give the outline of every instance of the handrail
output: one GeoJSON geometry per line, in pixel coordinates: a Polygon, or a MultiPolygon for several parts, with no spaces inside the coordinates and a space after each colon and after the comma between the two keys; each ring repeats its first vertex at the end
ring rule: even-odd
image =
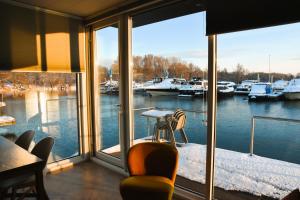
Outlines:
{"type": "Polygon", "coordinates": [[[278,117],[274,117],[262,116],[261,116],[256,115],[252,116],[251,120],[252,124],[251,131],[250,150],[249,149],[251,157],[253,155],[254,143],[254,138],[255,124],[255,120],[258,119],[268,120],[277,121],[282,121],[289,122],[300,123],[300,120],[296,119],[282,118],[278,117]]]}
{"type": "Polygon", "coordinates": [[[57,99],[48,99],[46,100],[47,102],[52,101],[64,101],[71,100],[75,100],[78,98],[74,97],[69,97],[71,98],[57,99]]]}

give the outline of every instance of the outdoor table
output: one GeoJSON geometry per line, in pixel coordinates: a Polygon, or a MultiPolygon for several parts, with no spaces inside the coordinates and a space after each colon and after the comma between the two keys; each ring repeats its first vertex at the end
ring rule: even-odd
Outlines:
{"type": "Polygon", "coordinates": [[[14,125],[16,122],[15,118],[10,116],[0,116],[0,126],[5,126],[14,125]]]}
{"type": "Polygon", "coordinates": [[[27,174],[31,174],[35,175],[36,179],[38,199],[46,200],[49,199],[46,192],[44,187],[43,176],[43,161],[39,158],[20,147],[19,146],[3,137],[0,136],[0,182],[8,180],[20,176],[27,174]]]}
{"type": "MultiPolygon", "coordinates": [[[[147,119],[152,118],[156,118],[157,122],[157,124],[159,124],[161,119],[167,117],[165,116],[174,114],[174,111],[168,110],[160,110],[152,109],[147,111],[146,111],[141,114],[143,116],[147,117],[147,119]]],[[[150,134],[149,125],[149,120],[148,123],[148,135],[150,135],[149,132],[150,134]]],[[[155,134],[157,130],[154,130],[154,132],[155,134]]],[[[159,138],[156,139],[159,140],[159,138]]]]}

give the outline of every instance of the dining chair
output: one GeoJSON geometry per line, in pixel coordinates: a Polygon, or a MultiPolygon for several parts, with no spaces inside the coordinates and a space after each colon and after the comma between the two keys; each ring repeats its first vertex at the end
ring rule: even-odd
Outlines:
{"type": "Polygon", "coordinates": [[[156,199],[163,200],[171,200],[172,198],[178,165],[178,152],[175,147],[165,143],[156,143],[148,142],[137,144],[130,148],[127,159],[128,169],[130,176],[120,182],[120,192],[123,200],[152,200],[156,199]]]}
{"type": "MultiPolygon", "coordinates": [[[[12,188],[12,192],[11,196],[13,200],[17,195],[17,197],[21,197],[21,199],[25,197],[37,197],[36,188],[36,184],[35,175],[31,174],[32,175],[26,175],[22,177],[17,178],[17,182],[13,184],[12,188]],[[16,192],[20,189],[25,189],[27,188],[28,189],[21,193],[16,192]]],[[[42,165],[42,169],[44,169],[45,168],[54,143],[54,139],[51,137],[46,137],[37,143],[34,147],[31,152],[34,155],[38,157],[43,161],[42,165]]]]}
{"type": "Polygon", "coordinates": [[[32,130],[28,130],[26,131],[18,137],[16,141],[15,140],[15,144],[16,144],[26,150],[28,150],[31,143],[35,134],[36,133],[32,130]]]}

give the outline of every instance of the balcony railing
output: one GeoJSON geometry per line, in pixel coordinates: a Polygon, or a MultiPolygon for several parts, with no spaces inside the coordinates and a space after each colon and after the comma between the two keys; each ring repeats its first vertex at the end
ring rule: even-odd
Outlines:
{"type": "Polygon", "coordinates": [[[299,123],[300,125],[300,120],[296,119],[281,118],[277,117],[260,116],[253,116],[251,120],[252,124],[251,131],[250,148],[249,151],[250,151],[250,155],[252,156],[254,151],[254,144],[255,128],[255,121],[259,119],[265,120],[278,121],[288,122],[299,123]]]}

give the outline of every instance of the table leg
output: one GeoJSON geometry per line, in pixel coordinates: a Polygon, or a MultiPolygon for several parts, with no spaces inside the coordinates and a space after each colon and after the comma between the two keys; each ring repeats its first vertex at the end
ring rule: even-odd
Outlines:
{"type": "Polygon", "coordinates": [[[37,170],[35,174],[36,176],[36,185],[37,195],[39,200],[49,200],[49,198],[46,192],[44,185],[43,174],[43,170],[38,170],[38,172],[37,170]]]}

